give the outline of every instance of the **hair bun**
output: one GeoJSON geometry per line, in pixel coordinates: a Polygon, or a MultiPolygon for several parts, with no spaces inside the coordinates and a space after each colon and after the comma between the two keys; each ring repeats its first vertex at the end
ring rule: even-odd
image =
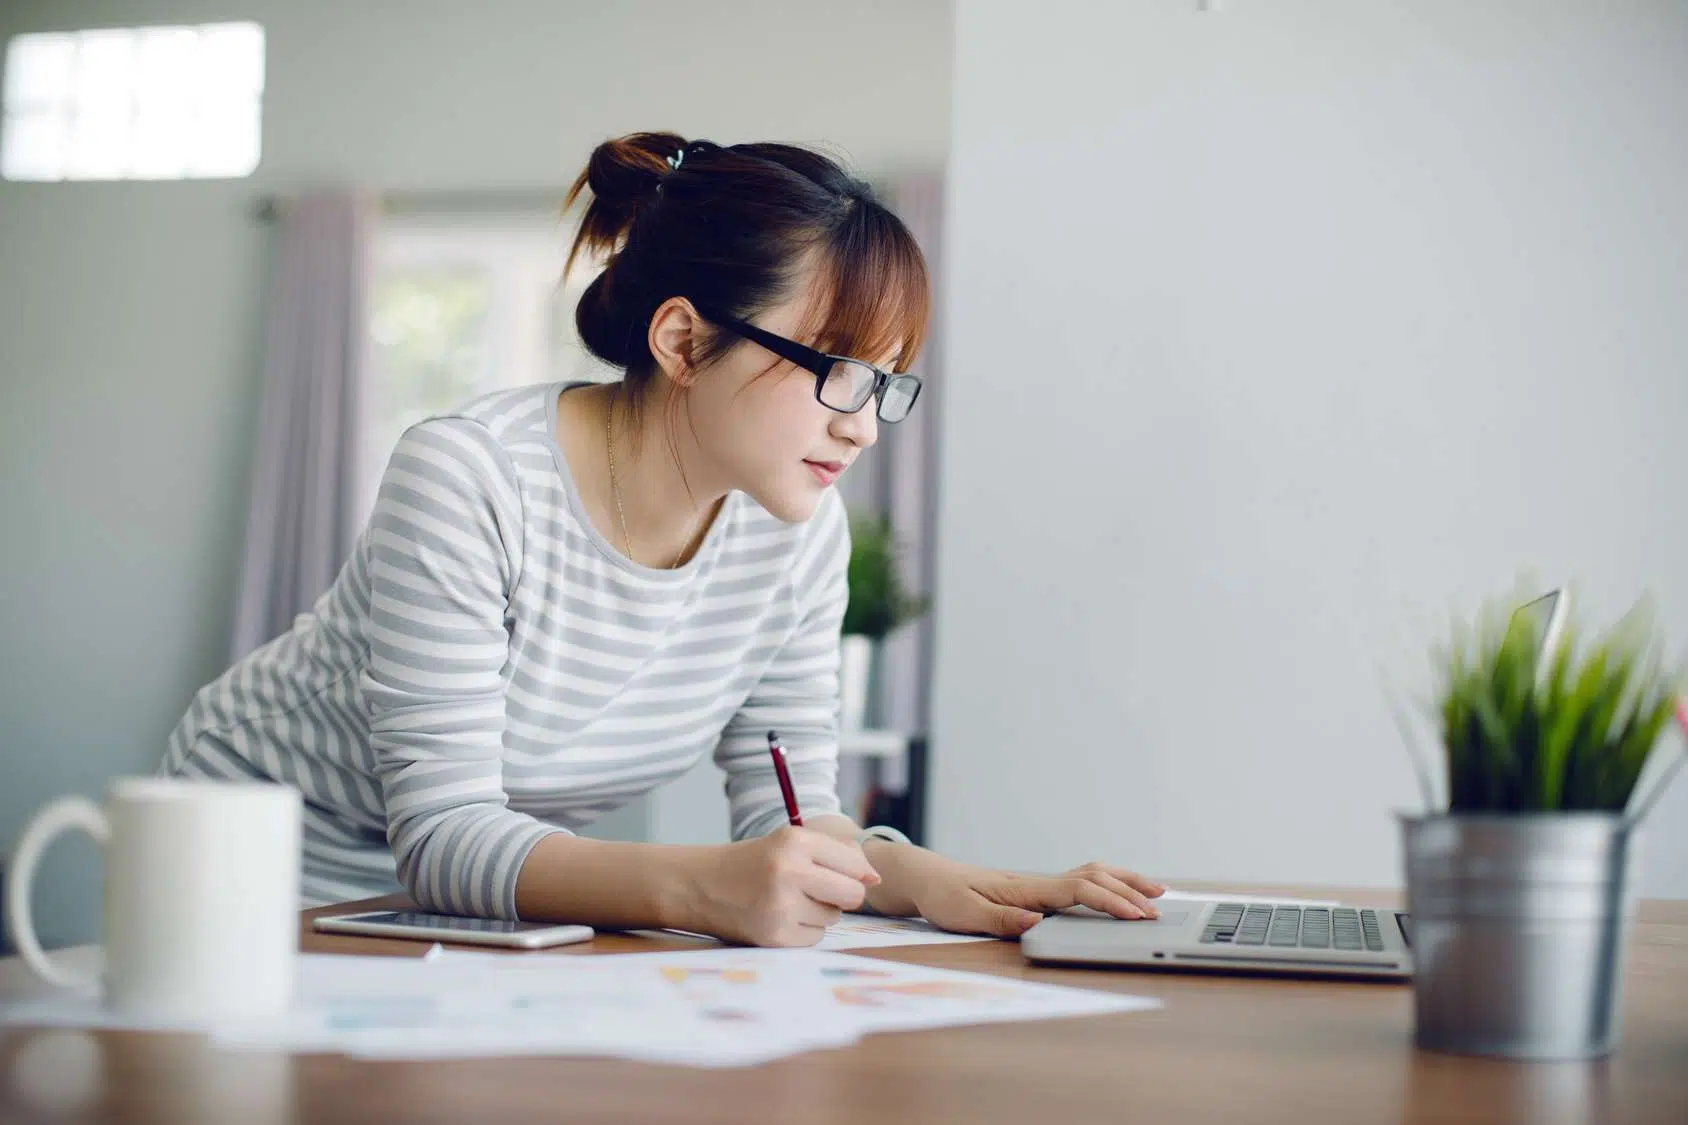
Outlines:
{"type": "Polygon", "coordinates": [[[686,147],[685,139],[672,133],[644,132],[608,140],[595,147],[586,168],[572,186],[563,208],[569,209],[586,188],[592,197],[581,225],[586,244],[593,252],[607,255],[616,249],[641,206],[652,200],[663,177],[672,169],[668,159],[686,147]]]}
{"type": "Polygon", "coordinates": [[[576,307],[575,314],[576,328],[582,342],[592,354],[612,365],[624,367],[630,362],[634,328],[634,302],[618,291],[614,261],[587,286],[576,307]]]}
{"type": "Polygon", "coordinates": [[[654,200],[662,178],[672,170],[671,158],[688,147],[685,139],[674,133],[640,132],[604,141],[593,150],[586,167],[571,187],[562,209],[567,212],[588,189],[592,193],[564,271],[571,270],[582,251],[608,261],[605,270],[589,285],[576,310],[576,323],[583,342],[593,353],[611,364],[624,365],[628,358],[633,293],[622,292],[628,287],[616,284],[616,260],[631,225],[641,209],[654,200]]]}

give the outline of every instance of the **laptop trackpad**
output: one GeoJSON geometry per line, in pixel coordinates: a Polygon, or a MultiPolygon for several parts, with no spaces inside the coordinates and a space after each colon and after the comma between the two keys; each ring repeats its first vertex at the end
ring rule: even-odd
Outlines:
{"type": "Polygon", "coordinates": [[[1164,942],[1170,932],[1187,928],[1201,911],[1183,907],[1169,906],[1159,907],[1159,917],[1155,919],[1122,920],[1087,907],[1077,906],[1064,911],[1059,917],[1076,920],[1092,921],[1099,925],[1103,923],[1112,923],[1119,926],[1122,939],[1126,934],[1141,937],[1144,941],[1164,942]]]}

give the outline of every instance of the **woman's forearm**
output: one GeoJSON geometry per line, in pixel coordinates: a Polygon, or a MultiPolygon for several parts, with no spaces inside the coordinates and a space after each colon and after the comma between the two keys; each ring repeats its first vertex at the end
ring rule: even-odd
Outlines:
{"type": "MultiPolygon", "coordinates": [[[[586,924],[605,929],[669,928],[714,933],[721,928],[719,893],[711,894],[710,879],[719,882],[730,857],[750,843],[713,847],[610,842],[559,833],[543,838],[529,853],[519,873],[516,891],[517,912],[522,919],[586,924]]],[[[921,880],[955,864],[923,848],[869,839],[863,852],[883,881],[868,890],[867,906],[879,913],[896,917],[917,914],[915,890],[921,880]]],[[[810,818],[808,827],[853,845],[859,828],[845,816],[829,815],[810,818]]]]}
{"type": "MultiPolygon", "coordinates": [[[[919,883],[941,869],[955,866],[954,862],[922,847],[869,838],[862,851],[883,881],[868,891],[867,904],[875,912],[889,916],[912,916],[920,913],[916,903],[916,889],[919,883]]],[[[860,830],[850,818],[840,815],[825,815],[807,819],[806,824],[836,838],[854,842],[860,830]]]]}
{"type": "Polygon", "coordinates": [[[708,861],[708,847],[609,842],[559,833],[544,837],[529,853],[519,873],[516,891],[517,912],[523,920],[569,922],[610,929],[661,928],[692,929],[693,872],[708,861]]]}
{"type": "Polygon", "coordinates": [[[834,909],[855,909],[864,884],[879,882],[860,849],[843,846],[828,833],[784,827],[763,837],[716,846],[679,846],[606,842],[558,833],[544,838],[530,851],[517,876],[516,908],[522,919],[583,923],[606,929],[669,928],[687,930],[756,945],[811,945],[834,909]]]}

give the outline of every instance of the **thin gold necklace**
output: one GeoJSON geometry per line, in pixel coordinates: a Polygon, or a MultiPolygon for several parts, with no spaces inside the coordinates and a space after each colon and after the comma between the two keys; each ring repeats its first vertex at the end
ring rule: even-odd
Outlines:
{"type": "MultiPolygon", "coordinates": [[[[624,552],[629,559],[636,562],[626,521],[614,457],[613,424],[616,402],[619,396],[612,389],[606,416],[606,449],[612,493],[624,542],[624,552]]],[[[676,569],[696,535],[695,526],[688,535],[666,569],[676,569]]]]}

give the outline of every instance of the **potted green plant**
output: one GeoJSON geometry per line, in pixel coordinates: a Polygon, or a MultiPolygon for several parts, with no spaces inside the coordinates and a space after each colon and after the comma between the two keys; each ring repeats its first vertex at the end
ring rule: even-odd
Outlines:
{"type": "Polygon", "coordinates": [[[843,621],[841,645],[841,726],[845,729],[859,729],[864,725],[871,685],[876,672],[879,648],[886,636],[926,611],[929,600],[909,594],[900,572],[899,546],[888,519],[859,512],[850,515],[851,552],[848,564],[848,604],[843,621]]]}
{"type": "Polygon", "coordinates": [[[1531,1059],[1588,1058],[1607,1054],[1617,1045],[1623,946],[1633,899],[1634,828],[1670,777],[1664,774],[1643,805],[1629,808],[1645,763],[1674,715],[1688,728],[1681,698],[1685,677],[1665,669],[1662,643],[1647,605],[1641,602],[1605,633],[1582,645],[1573,625],[1547,630],[1532,604],[1506,618],[1491,606],[1439,654],[1436,708],[1448,797],[1445,811],[1400,818],[1414,960],[1415,1042],[1427,1049],[1531,1059]]]}

